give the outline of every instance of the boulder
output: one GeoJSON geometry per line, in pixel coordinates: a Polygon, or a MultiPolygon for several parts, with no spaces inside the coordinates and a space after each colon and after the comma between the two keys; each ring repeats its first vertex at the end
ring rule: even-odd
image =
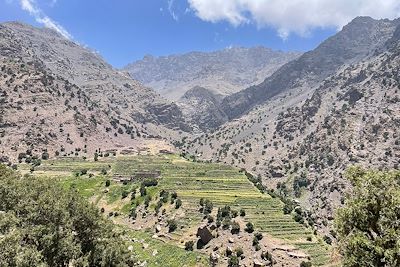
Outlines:
{"type": "Polygon", "coordinates": [[[263,262],[258,259],[254,259],[253,264],[254,267],[261,267],[265,266],[263,262]]]}
{"type": "Polygon", "coordinates": [[[200,237],[200,239],[204,245],[211,241],[213,238],[213,236],[210,230],[205,226],[204,227],[200,227],[198,228],[196,236],[200,237]]]}

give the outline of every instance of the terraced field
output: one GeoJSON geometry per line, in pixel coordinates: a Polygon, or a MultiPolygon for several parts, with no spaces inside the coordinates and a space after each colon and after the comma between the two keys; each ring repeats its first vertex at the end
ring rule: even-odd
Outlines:
{"type": "MultiPolygon", "coordinates": [[[[331,251],[330,247],[322,241],[320,237],[314,235],[310,229],[294,221],[291,215],[284,215],[282,211],[283,203],[278,199],[262,193],[248,180],[246,176],[237,169],[225,165],[196,162],[189,161],[176,155],[143,156],[138,156],[102,158],[98,162],[68,159],[46,161],[34,171],[38,175],[47,175],[63,177],[63,183],[67,186],[74,186],[89,198],[96,197],[98,202],[104,195],[104,181],[113,175],[126,176],[132,176],[135,172],[157,170],[161,171],[161,178],[158,186],[151,188],[149,194],[154,195],[163,189],[172,192],[176,192],[182,201],[186,216],[179,223],[178,231],[172,234],[173,241],[179,244],[189,229],[194,228],[201,222],[202,216],[198,211],[198,204],[201,197],[211,200],[216,208],[228,205],[238,210],[242,208],[246,210],[245,220],[253,223],[256,229],[277,239],[281,240],[284,244],[296,246],[309,255],[314,266],[324,266],[329,264],[331,251]],[[92,178],[78,177],[76,173],[84,170],[93,174],[92,178]],[[107,174],[101,174],[105,169],[107,174]]],[[[121,200],[120,195],[123,190],[129,191],[139,187],[139,183],[124,185],[113,181],[106,196],[107,203],[117,208],[119,213],[126,214],[130,209],[131,202],[121,200]]],[[[27,171],[29,167],[22,165],[21,169],[27,171]]],[[[139,202],[144,200],[139,198],[139,202]]]]}

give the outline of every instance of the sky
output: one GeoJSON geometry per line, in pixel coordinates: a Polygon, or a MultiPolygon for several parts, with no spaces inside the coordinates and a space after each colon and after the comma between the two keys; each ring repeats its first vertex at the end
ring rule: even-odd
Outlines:
{"type": "Polygon", "coordinates": [[[67,38],[85,46],[101,54],[103,58],[115,67],[120,68],[133,61],[142,59],[145,55],[162,56],[173,54],[180,54],[192,51],[213,51],[237,46],[250,47],[262,45],[276,50],[291,51],[308,51],[339,30],[356,16],[367,15],[377,19],[386,18],[392,19],[400,16],[400,0],[242,0],[0,0],[0,22],[11,21],[21,21],[36,26],[52,28],[67,38]]]}

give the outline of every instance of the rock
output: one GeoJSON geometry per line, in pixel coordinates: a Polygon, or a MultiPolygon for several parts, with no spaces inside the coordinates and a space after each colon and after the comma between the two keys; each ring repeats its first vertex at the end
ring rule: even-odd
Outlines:
{"type": "Polygon", "coordinates": [[[131,244],[128,248],[128,251],[132,251],[133,250],[133,246],[131,244]]]}
{"type": "Polygon", "coordinates": [[[204,227],[200,227],[198,228],[196,236],[200,237],[201,240],[204,245],[208,243],[209,242],[213,239],[213,236],[209,229],[205,226],[204,227]]]}
{"type": "Polygon", "coordinates": [[[146,243],[143,243],[142,246],[143,249],[146,249],[150,246],[146,243]]]}
{"type": "Polygon", "coordinates": [[[155,229],[157,234],[159,232],[161,231],[161,226],[160,225],[156,225],[155,229]]]}
{"type": "Polygon", "coordinates": [[[156,251],[155,249],[152,254],[152,256],[156,256],[158,253],[157,249],[156,251]]]}
{"type": "Polygon", "coordinates": [[[214,264],[218,263],[220,256],[218,253],[214,252],[213,251],[210,255],[210,262],[214,264]]]}
{"type": "Polygon", "coordinates": [[[306,254],[300,251],[291,251],[287,252],[288,255],[293,258],[306,258],[310,257],[306,254]]]}
{"type": "Polygon", "coordinates": [[[228,241],[230,243],[234,243],[234,239],[233,238],[229,238],[228,241]]]}
{"type": "Polygon", "coordinates": [[[143,267],[147,266],[147,261],[145,261],[141,263],[140,262],[139,266],[143,267]]]}
{"type": "Polygon", "coordinates": [[[109,189],[107,187],[104,191],[104,193],[109,193],[109,189]]]}
{"type": "Polygon", "coordinates": [[[266,265],[262,264],[264,263],[258,259],[254,259],[253,264],[254,267],[262,267],[266,265]]]}

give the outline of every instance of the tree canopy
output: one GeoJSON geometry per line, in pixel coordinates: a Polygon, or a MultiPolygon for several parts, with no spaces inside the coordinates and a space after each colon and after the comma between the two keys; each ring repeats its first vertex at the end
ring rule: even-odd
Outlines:
{"type": "Polygon", "coordinates": [[[58,182],[49,179],[32,177],[23,177],[0,164],[0,266],[103,266],[134,266],[134,255],[128,251],[127,245],[124,241],[122,233],[117,231],[113,224],[102,216],[98,210],[84,199],[74,190],[66,190],[58,182]]]}
{"type": "Polygon", "coordinates": [[[360,168],[354,167],[347,171],[347,176],[353,185],[354,189],[352,193],[348,198],[344,207],[338,210],[335,223],[338,236],[340,250],[343,256],[343,266],[362,266],[366,267],[387,266],[400,266],[400,171],[389,172],[371,171],[366,171],[360,168]]]}

